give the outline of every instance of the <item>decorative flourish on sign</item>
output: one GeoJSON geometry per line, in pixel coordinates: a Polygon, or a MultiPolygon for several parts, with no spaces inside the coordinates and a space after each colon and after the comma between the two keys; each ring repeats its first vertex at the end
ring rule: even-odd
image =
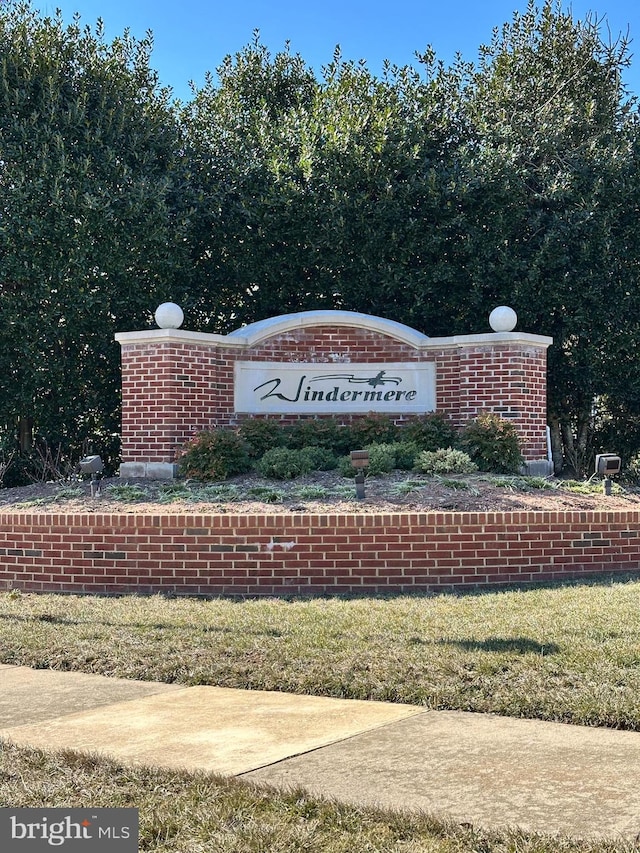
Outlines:
{"type": "Polygon", "coordinates": [[[397,385],[403,381],[400,377],[385,377],[386,371],[381,369],[375,376],[368,378],[358,378],[352,373],[322,375],[310,380],[312,382],[327,380],[347,380],[349,384],[367,384],[374,388],[380,385],[391,383],[397,385]]]}
{"type": "MultiPolygon", "coordinates": [[[[390,384],[399,385],[402,381],[402,377],[392,376],[386,376],[386,370],[381,370],[375,376],[365,377],[358,377],[353,373],[325,374],[309,379],[310,383],[325,381],[345,380],[350,384],[365,384],[375,388],[381,385],[390,384]]],[[[304,374],[300,379],[294,397],[288,396],[276,390],[281,386],[282,380],[278,378],[268,380],[254,388],[254,393],[271,385],[270,389],[259,398],[263,400],[272,397],[289,402],[297,402],[300,398],[306,377],[304,374]]]]}
{"type": "Polygon", "coordinates": [[[282,381],[280,378],[275,378],[267,381],[255,387],[254,392],[259,390],[269,385],[273,386],[270,391],[260,397],[260,401],[271,397],[275,397],[281,400],[292,402],[296,402],[299,400],[303,385],[306,379],[306,376],[302,376],[298,385],[297,391],[294,397],[289,397],[281,393],[277,393],[276,389],[281,385],[282,381]]]}

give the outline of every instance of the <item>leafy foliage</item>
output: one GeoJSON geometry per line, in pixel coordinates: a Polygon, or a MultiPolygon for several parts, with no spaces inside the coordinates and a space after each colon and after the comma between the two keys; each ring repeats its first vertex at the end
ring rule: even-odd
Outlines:
{"type": "Polygon", "coordinates": [[[260,458],[266,451],[283,445],[285,440],[284,430],[277,421],[266,419],[248,419],[241,424],[238,429],[238,433],[247,443],[250,447],[249,453],[252,458],[260,458]]]}
{"type": "MultiPolygon", "coordinates": [[[[386,66],[380,78],[337,53],[318,77],[288,46],[273,56],[256,38],[219,67],[185,105],[172,105],[150,65],[152,42],[125,34],[107,45],[102,31],[39,16],[26,2],[0,6],[0,213],[0,431],[12,441],[18,420],[73,458],[92,448],[116,463],[119,422],[119,367],[114,332],[146,326],[158,301],[180,301],[194,330],[225,332],[246,322],[293,311],[334,307],[388,316],[436,336],[486,330],[483,319],[497,303],[514,305],[522,329],[554,337],[549,353],[549,414],[556,464],[584,473],[599,442],[620,448],[626,460],[640,449],[640,377],[634,361],[640,334],[640,253],[636,214],[640,206],[640,129],[637,106],[623,86],[621,73],[631,60],[626,38],[609,38],[604,20],[577,21],[554,0],[545,0],[539,9],[531,2],[482,47],[475,65],[459,58],[447,69],[429,48],[419,58],[418,69],[386,66]]],[[[364,418],[338,431],[329,419],[306,421],[288,434],[293,447],[324,446],[342,454],[358,445],[397,441],[383,418],[364,418]]],[[[454,443],[447,423],[438,415],[407,424],[407,437],[431,451],[454,443]]],[[[267,428],[253,426],[255,455],[268,447],[267,428]]]]}
{"type": "Polygon", "coordinates": [[[415,464],[416,470],[428,474],[466,474],[473,473],[478,470],[478,466],[472,461],[469,455],[460,450],[449,448],[432,451],[423,451],[418,454],[415,464]]]}
{"type": "Polygon", "coordinates": [[[286,429],[286,445],[292,448],[297,449],[311,446],[326,448],[339,455],[347,452],[353,448],[353,433],[350,427],[342,424],[335,418],[325,417],[327,418],[309,418],[298,421],[286,429]]]}
{"type": "Polygon", "coordinates": [[[407,441],[415,443],[421,450],[434,451],[443,448],[453,447],[457,440],[457,432],[444,413],[435,412],[410,419],[403,427],[403,435],[407,441]]]}
{"type": "Polygon", "coordinates": [[[225,479],[231,476],[244,473],[251,469],[250,447],[240,434],[230,430],[218,429],[212,431],[200,433],[188,443],[179,457],[178,464],[181,475],[186,477],[204,481],[225,479]]]}
{"type": "Polygon", "coordinates": [[[398,438],[398,429],[393,418],[388,415],[373,412],[353,421],[351,426],[352,438],[354,445],[353,449],[367,448],[373,444],[393,443],[398,438]]]}
{"type": "Polygon", "coordinates": [[[460,437],[459,446],[482,471],[490,471],[498,473],[517,473],[522,468],[523,460],[520,450],[520,442],[517,430],[513,423],[493,413],[487,412],[481,414],[466,425],[460,437]]]}
{"type": "Polygon", "coordinates": [[[124,36],[107,45],[100,27],[94,32],[75,23],[65,28],[60,17],[40,18],[27,3],[3,4],[0,14],[0,144],[2,155],[0,182],[0,423],[11,429],[19,418],[33,418],[38,431],[54,449],[58,444],[79,455],[84,439],[100,444],[103,454],[111,450],[109,436],[118,430],[119,351],[113,332],[147,325],[150,310],[168,290],[181,258],[180,240],[172,193],[179,152],[177,127],[149,62],[152,41],[124,36]]]}
{"type": "Polygon", "coordinates": [[[262,477],[284,480],[291,479],[309,473],[314,469],[314,463],[312,455],[307,453],[303,450],[298,450],[281,447],[268,450],[256,463],[255,468],[262,477]]]}

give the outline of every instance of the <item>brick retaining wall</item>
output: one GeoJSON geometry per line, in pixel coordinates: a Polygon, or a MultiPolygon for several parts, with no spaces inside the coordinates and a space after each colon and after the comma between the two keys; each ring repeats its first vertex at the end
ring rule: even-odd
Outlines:
{"type": "Polygon", "coordinates": [[[485,512],[310,515],[296,514],[252,515],[180,515],[0,513],[0,588],[43,592],[172,594],[183,595],[269,595],[407,592],[567,579],[598,573],[640,571],[640,511],[570,511],[562,512],[485,512]]]}

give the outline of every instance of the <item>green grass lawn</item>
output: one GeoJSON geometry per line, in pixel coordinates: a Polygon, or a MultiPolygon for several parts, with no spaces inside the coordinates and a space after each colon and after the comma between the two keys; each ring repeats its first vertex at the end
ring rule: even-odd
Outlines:
{"type": "MultiPolygon", "coordinates": [[[[640,730],[640,580],[628,580],[462,595],[231,601],[129,597],[110,598],[0,593],[0,662],[81,671],[121,677],[406,702],[431,708],[467,710],[640,730]]],[[[508,834],[488,834],[430,819],[399,816],[323,803],[299,793],[288,795],[262,791],[234,781],[124,768],[105,762],[6,747],[0,753],[0,805],[129,805],[141,808],[142,850],[209,851],[395,851],[551,853],[557,851],[623,851],[630,847],[508,834]]]]}

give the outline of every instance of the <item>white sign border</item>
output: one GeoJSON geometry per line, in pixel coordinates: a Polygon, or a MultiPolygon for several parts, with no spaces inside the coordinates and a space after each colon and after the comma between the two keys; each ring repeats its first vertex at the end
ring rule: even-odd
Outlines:
{"type": "Polygon", "coordinates": [[[373,411],[385,414],[419,414],[436,411],[436,367],[434,362],[403,362],[331,363],[236,361],[234,367],[234,410],[240,414],[271,414],[338,415],[365,414],[373,411]],[[323,381],[333,383],[330,389],[319,385],[313,390],[310,383],[323,381]],[[354,394],[354,399],[344,399],[347,393],[354,394]],[[262,399],[257,393],[258,388],[265,392],[262,399]]]}

